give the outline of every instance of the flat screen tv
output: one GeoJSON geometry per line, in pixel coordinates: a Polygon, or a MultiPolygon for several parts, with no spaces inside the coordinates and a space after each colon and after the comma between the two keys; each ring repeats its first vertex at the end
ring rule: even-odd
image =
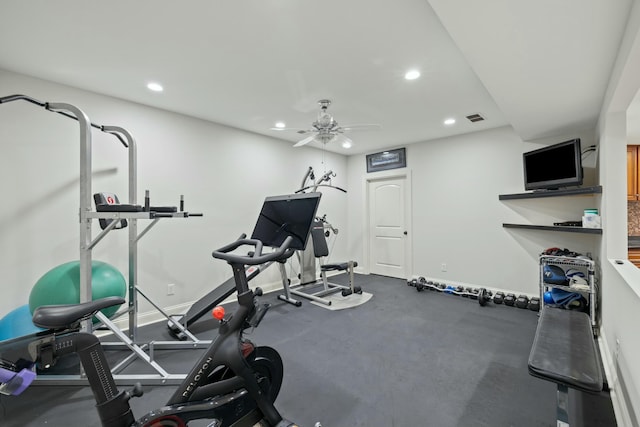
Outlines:
{"type": "Polygon", "coordinates": [[[264,202],[251,237],[260,240],[266,246],[279,247],[287,236],[292,236],[293,240],[289,248],[297,250],[305,250],[312,223],[314,221],[321,196],[319,192],[267,197],[264,202]]]}
{"type": "Polygon", "coordinates": [[[554,190],[565,187],[569,187],[582,185],[583,179],[583,172],[581,158],[581,148],[580,139],[576,138],[532,151],[523,154],[523,163],[525,190],[554,190]]]}

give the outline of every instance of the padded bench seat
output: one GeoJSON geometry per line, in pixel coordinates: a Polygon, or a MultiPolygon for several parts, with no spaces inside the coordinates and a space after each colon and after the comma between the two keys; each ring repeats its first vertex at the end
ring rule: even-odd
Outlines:
{"type": "Polygon", "coordinates": [[[589,392],[600,392],[603,388],[603,375],[598,351],[593,335],[590,318],[586,313],[550,307],[544,307],[541,311],[536,333],[529,357],[528,365],[529,373],[536,377],[558,383],[558,426],[568,426],[568,388],[589,392]]]}
{"type": "Polygon", "coordinates": [[[602,390],[603,382],[603,377],[589,316],[581,312],[550,307],[545,307],[541,313],[528,364],[530,374],[548,380],[565,384],[569,387],[589,392],[597,392],[602,390]]]}
{"type": "MultiPolygon", "coordinates": [[[[350,266],[348,261],[343,263],[335,264],[324,264],[319,267],[321,267],[321,271],[345,271],[349,270],[350,266]]],[[[353,261],[351,267],[355,267],[354,268],[358,266],[357,262],[353,261]]]]}

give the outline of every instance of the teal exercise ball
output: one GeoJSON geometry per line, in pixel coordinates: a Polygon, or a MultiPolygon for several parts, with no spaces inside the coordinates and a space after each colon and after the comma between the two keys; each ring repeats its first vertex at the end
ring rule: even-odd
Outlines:
{"type": "Polygon", "coordinates": [[[44,330],[36,326],[32,322],[32,315],[30,311],[29,306],[26,304],[11,311],[0,320],[0,341],[32,334],[44,330]]]}
{"type": "MultiPolygon", "coordinates": [[[[45,305],[74,304],[80,302],[80,261],[72,261],[55,267],[44,274],[35,284],[30,294],[29,301],[29,308],[32,314],[36,308],[45,305]]],[[[100,261],[92,261],[92,299],[94,300],[110,296],[125,296],[127,287],[125,279],[118,269],[107,263],[100,261]]],[[[108,317],[112,317],[118,310],[118,306],[102,309],[102,313],[108,317]]],[[[94,318],[94,324],[98,320],[94,318]]]]}

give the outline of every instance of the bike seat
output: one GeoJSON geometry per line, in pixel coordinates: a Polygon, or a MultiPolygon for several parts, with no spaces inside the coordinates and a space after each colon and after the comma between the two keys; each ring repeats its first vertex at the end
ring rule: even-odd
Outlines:
{"type": "Polygon", "coordinates": [[[84,303],[61,305],[50,305],[38,307],[34,312],[32,320],[35,325],[42,328],[51,329],[59,329],[66,328],[79,321],[90,318],[98,311],[116,305],[124,304],[125,300],[123,297],[112,296],[84,303]]]}

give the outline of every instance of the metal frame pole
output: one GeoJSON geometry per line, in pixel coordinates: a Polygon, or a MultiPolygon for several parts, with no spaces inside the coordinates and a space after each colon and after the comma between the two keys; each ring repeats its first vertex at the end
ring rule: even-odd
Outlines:
{"type": "MultiPolygon", "coordinates": [[[[128,249],[129,247],[128,261],[128,297],[129,319],[129,337],[133,342],[137,342],[137,332],[138,326],[137,322],[138,304],[137,296],[138,274],[137,268],[138,264],[137,232],[138,228],[137,219],[133,218],[129,220],[128,249]]],[[[129,204],[133,205],[137,205],[137,146],[133,135],[125,129],[117,126],[103,126],[104,130],[107,132],[122,134],[126,139],[128,146],[128,193],[129,204]]]]}
{"type": "MultiPolygon", "coordinates": [[[[49,103],[47,108],[53,111],[68,111],[74,114],[80,126],[80,191],[79,210],[80,232],[79,253],[80,251],[80,302],[87,302],[92,300],[92,274],[91,269],[92,265],[91,242],[92,238],[91,231],[92,220],[87,217],[87,213],[91,211],[91,197],[92,179],[91,175],[92,165],[92,146],[91,123],[87,115],[80,109],[70,104],[62,103],[49,103]]],[[[90,320],[83,323],[83,329],[87,332],[92,332],[92,325],[90,320]]]]}

